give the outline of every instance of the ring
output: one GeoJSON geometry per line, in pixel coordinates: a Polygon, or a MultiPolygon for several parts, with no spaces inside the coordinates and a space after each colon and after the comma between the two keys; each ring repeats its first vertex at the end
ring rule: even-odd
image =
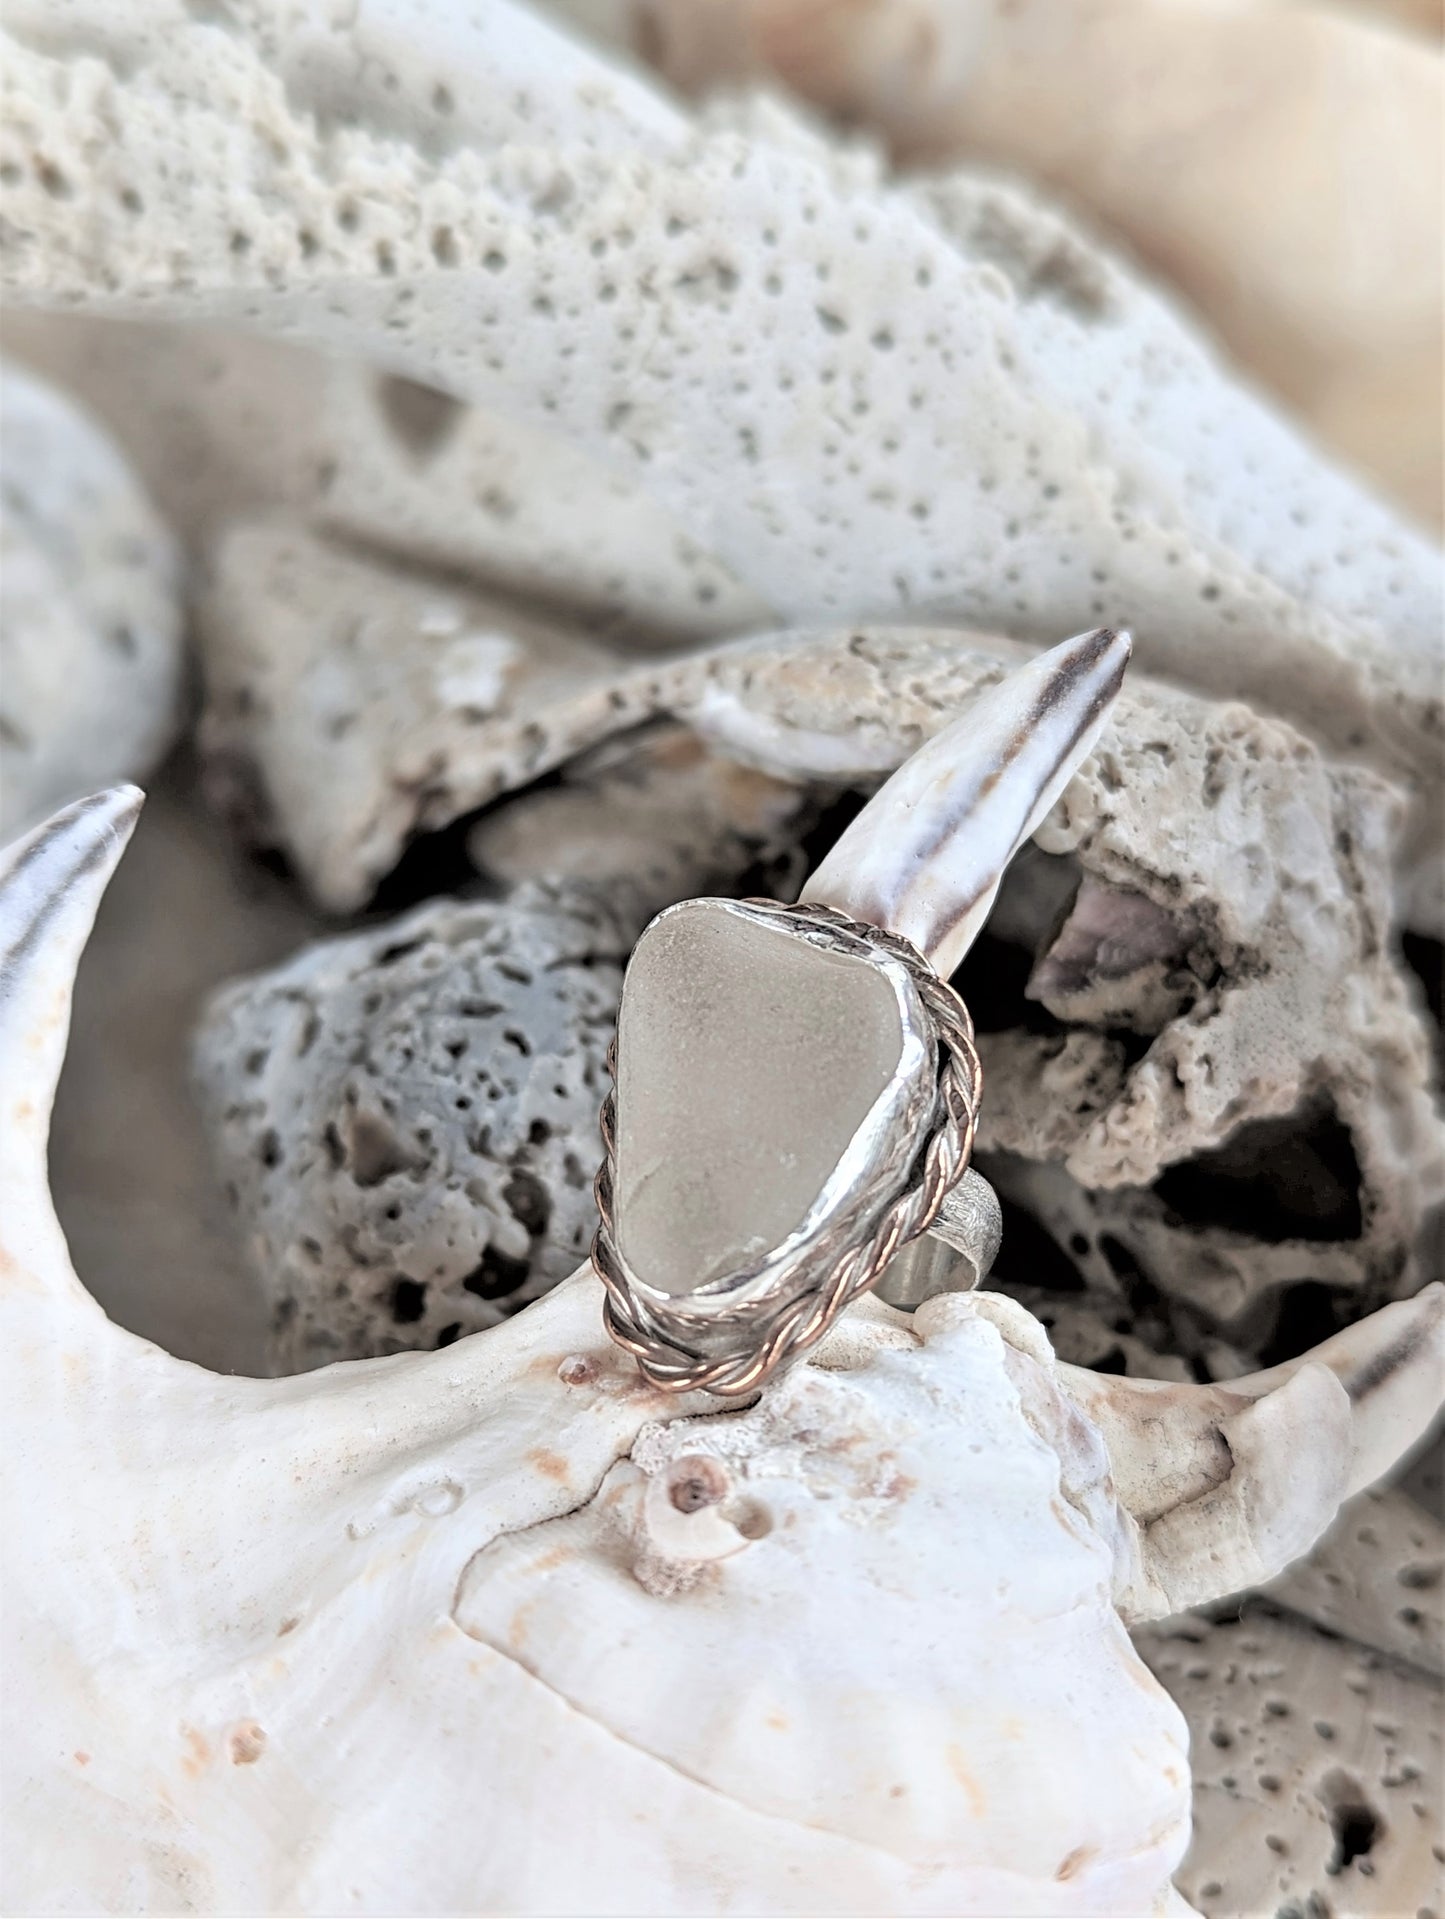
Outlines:
{"type": "Polygon", "coordinates": [[[594,1186],[600,1220],[592,1257],[607,1294],[604,1315],[607,1330],[655,1386],[672,1393],[703,1389],[727,1398],[751,1394],[780,1364],[815,1345],[850,1301],[874,1287],[902,1249],[928,1231],[969,1164],[982,1092],[982,1075],[970,1016],[962,1000],[908,940],[821,903],[786,905],[755,899],[706,903],[791,930],[813,946],[901,968],[913,987],[917,1036],[925,1064],[912,1077],[906,1112],[855,1184],[847,1213],[797,1234],[759,1260],[676,1296],[646,1283],[627,1263],[617,1236],[616,1041],[607,1056],[613,1083],[600,1115],[604,1155],[594,1186]]]}
{"type": "Polygon", "coordinates": [[[599,1221],[592,1250],[607,1331],[657,1389],[743,1398],[816,1343],[851,1302],[870,1289],[905,1310],[938,1291],[976,1286],[988,1272],[1002,1232],[997,1198],[970,1166],[983,1082],[971,1015],[948,981],[986,920],[1009,860],[1042,821],[1102,729],[1129,660],[1129,636],[1101,629],[1064,643],[994,685],[896,771],[844,833],[792,906],[766,900],[694,899],[663,909],[644,930],[628,962],[601,1119],[603,1158],[594,1185],[599,1221]]]}

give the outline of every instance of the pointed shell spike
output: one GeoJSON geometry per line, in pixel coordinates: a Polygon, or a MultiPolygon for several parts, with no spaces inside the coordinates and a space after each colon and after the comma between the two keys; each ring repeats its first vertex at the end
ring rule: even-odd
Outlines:
{"type": "Polygon", "coordinates": [[[122,784],[68,805],[0,853],[0,1078],[9,1098],[12,1124],[0,1162],[0,1194],[11,1222],[28,1208],[21,1202],[44,1184],[48,1124],[68,1034],[71,984],[105,887],[134,827],[143,800],[138,788],[122,784]]]}
{"type": "Polygon", "coordinates": [[[1092,747],[1120,688],[1132,647],[1128,632],[1097,628],[1045,652],[983,694],[961,717],[932,738],[893,775],[848,829],[807,883],[801,897],[906,936],[945,978],[959,965],[988,917],[1005,869],[1024,841],[1034,832],[1092,747]]]}

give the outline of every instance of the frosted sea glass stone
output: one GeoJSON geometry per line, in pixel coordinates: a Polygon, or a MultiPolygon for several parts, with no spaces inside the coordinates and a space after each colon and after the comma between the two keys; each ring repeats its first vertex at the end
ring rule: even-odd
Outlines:
{"type": "Polygon", "coordinates": [[[928,1117],[924,1082],[934,1062],[915,988],[902,966],[820,948],[783,922],[754,918],[735,901],[700,899],[666,909],[644,931],[628,967],[619,1018],[615,1212],[620,1253],[636,1280],[672,1296],[682,1295],[754,1265],[795,1234],[819,1232],[846,1210],[902,1134],[916,1139],[928,1117]]]}

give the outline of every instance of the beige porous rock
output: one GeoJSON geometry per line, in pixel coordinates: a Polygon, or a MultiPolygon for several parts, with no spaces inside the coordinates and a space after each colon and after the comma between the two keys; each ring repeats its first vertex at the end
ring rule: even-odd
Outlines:
{"type": "Polygon", "coordinates": [[[203,1120],[242,1251],[270,1306],[272,1366],[287,1374],[340,1359],[446,1345],[517,1310],[571,1272],[585,1256],[596,1221],[591,1186],[599,1156],[597,1119],[627,940],[593,889],[529,885],[505,902],[437,902],[360,935],[313,944],[279,967],[221,989],[206,1007],[194,1041],[194,1071],[203,1120]]]}
{"type": "Polygon", "coordinates": [[[638,930],[659,910],[684,898],[713,893],[744,893],[782,899],[795,897],[806,873],[801,841],[820,815],[819,789],[778,779],[710,750],[691,729],[664,720],[636,733],[625,733],[566,763],[555,782],[514,796],[484,813],[468,834],[468,853],[480,872],[491,881],[511,886],[538,875],[580,880],[605,889],[611,908],[638,930]]]}
{"type": "Polygon", "coordinates": [[[1187,294],[1240,360],[1287,398],[1322,435],[1432,523],[1440,520],[1441,140],[1438,45],[1408,39],[1379,20],[1320,5],[1215,7],[1195,0],[1030,0],[1006,7],[991,0],[563,0],[553,9],[634,48],[688,92],[773,77],[847,124],[881,134],[900,163],[938,165],[965,159],[1009,168],[1051,187],[1125,238],[1143,261],[1187,294]]]}
{"type": "Polygon", "coordinates": [[[1444,1786],[1439,1685],[1364,1648],[1318,1632],[1300,1621],[1251,1611],[1214,1622],[1196,1616],[1135,1633],[1135,1644],[1188,1718],[1194,1785],[1193,1838],[1175,1882],[1191,1906],[1211,1919],[1263,1914],[1415,1915],[1439,1912],[1445,1897],[1439,1812],[1444,1786]]]}
{"type": "Polygon", "coordinates": [[[180,719],[182,680],[182,571],[179,547],[115,445],[73,401],[14,364],[5,366],[0,407],[0,568],[4,582],[0,616],[0,831],[8,834],[100,784],[149,772],[174,738],[180,719]]]}
{"type": "Polygon", "coordinates": [[[202,735],[215,793],[260,838],[282,846],[321,905],[340,912],[361,905],[395,865],[410,837],[476,809],[507,788],[527,783],[599,738],[657,711],[663,679],[624,675],[615,657],[576,631],[500,598],[405,573],[276,525],[237,526],[215,551],[200,611],[207,703],[202,735]]]}
{"type": "Polygon", "coordinates": [[[1438,919],[1437,844],[1439,555],[1313,453],[1255,398],[1230,381],[1195,334],[1156,294],[1058,217],[1012,189],[964,177],[904,190],[800,137],[695,125],[635,80],[501,0],[462,23],[434,13],[408,38],[388,8],[361,24],[283,35],[268,7],[234,11],[225,27],[160,7],[139,23],[96,1],[58,29],[47,9],[13,13],[4,154],[7,292],[21,304],[118,314],[236,320],[360,355],[430,388],[537,423],[642,483],[678,528],[783,620],[945,615],[1039,641],[1094,619],[1135,627],[1142,662],[1215,693],[1243,696],[1400,775],[1421,794],[1405,859],[1420,923],[1438,919]]]}
{"type": "MultiPolygon", "coordinates": [[[[1358,1308],[1416,1285],[1412,1253],[1422,1217],[1442,1194],[1441,1127],[1432,1105],[1430,1037],[1391,942],[1389,871],[1399,798],[1371,772],[1331,760],[1287,725],[1133,677],[1100,744],[1036,835],[1036,849],[1004,887],[990,937],[961,976],[992,1057],[980,1145],[1028,1161],[1051,1189],[1028,1199],[1065,1241],[1084,1233],[1090,1279],[1115,1294],[1120,1258],[1207,1315],[1188,1351],[1215,1337],[1257,1354],[1283,1287],[1321,1282],[1358,1308]],[[1302,1177],[1270,1184],[1288,1154],[1302,1177]]],[[[485,815],[471,835],[475,858],[499,879],[596,866],[611,881],[636,856],[636,878],[617,889],[624,911],[707,885],[740,885],[742,851],[790,784],[802,790],[793,832],[804,832],[808,801],[879,780],[1029,653],[1017,643],[934,629],[863,629],[773,636],[641,667],[569,637],[564,673],[539,642],[522,654],[511,700],[490,717],[469,712],[463,686],[437,668],[451,642],[418,635],[433,590],[291,535],[238,534],[220,556],[227,618],[209,621],[213,708],[207,736],[255,779],[312,888],[330,905],[355,905],[394,864],[407,834],[463,815],[597,742],[607,767],[485,815]],[[679,777],[617,735],[658,714],[672,714],[709,746],[689,798],[679,777]],[[649,788],[664,796],[693,852],[648,825],[649,788]],[[324,647],[325,620],[356,636],[351,646],[324,647]],[[362,716],[337,739],[328,707],[362,716]]]]}

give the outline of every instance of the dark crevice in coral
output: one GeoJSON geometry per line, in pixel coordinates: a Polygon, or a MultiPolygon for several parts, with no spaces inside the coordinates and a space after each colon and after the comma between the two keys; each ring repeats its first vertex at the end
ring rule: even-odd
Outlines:
{"type": "Polygon", "coordinates": [[[1035,960],[1027,948],[992,936],[985,930],[950,981],[968,1006],[977,1031],[984,1033],[1024,1030],[1031,1033],[1053,1035],[1068,1030],[1039,1003],[1025,998],[1025,991],[1035,960]]]}
{"type": "Polygon", "coordinates": [[[530,1268],[527,1261],[511,1257],[490,1246],[485,1251],[477,1268],[462,1281],[463,1287],[478,1297],[488,1300],[502,1299],[519,1290],[529,1278],[530,1268]]]}
{"type": "Polygon", "coordinates": [[[425,1310],[427,1288],[425,1284],[416,1281],[404,1275],[398,1275],[393,1282],[390,1297],[390,1310],[392,1318],[397,1324],[411,1324],[421,1320],[425,1310]]]}
{"type": "Polygon", "coordinates": [[[465,891],[469,897],[481,896],[491,890],[481,883],[467,852],[467,837],[479,814],[474,809],[438,831],[417,833],[408,841],[395,867],[379,884],[368,905],[367,915],[386,919],[442,895],[452,895],[465,891]]]}
{"type": "Polygon", "coordinates": [[[1312,1349],[1358,1316],[1357,1303],[1336,1289],[1315,1281],[1304,1281],[1289,1287],[1278,1296],[1273,1329],[1258,1345],[1259,1363],[1265,1368],[1291,1360],[1312,1349]]]}
{"type": "Polygon", "coordinates": [[[1078,1293],[1086,1290],[1083,1277],[1053,1237],[1031,1214],[1015,1203],[1000,1196],[1003,1230],[999,1254],[989,1280],[990,1285],[1010,1285],[1044,1289],[1061,1293],[1078,1293]]]}
{"type": "Polygon", "coordinates": [[[1335,1842],[1332,1856],[1326,1867],[1327,1874],[1336,1875],[1359,1859],[1366,1858],[1383,1831],[1383,1822],[1357,1781],[1337,1767],[1324,1776],[1317,1789],[1318,1796],[1328,1815],[1335,1842]]]}
{"type": "Polygon", "coordinates": [[[428,462],[437,455],[455,431],[466,409],[463,403],[444,393],[401,376],[385,374],[378,377],[375,388],[378,407],[393,437],[419,463],[428,462]]]}
{"type": "Polygon", "coordinates": [[[1155,1193],[1183,1225],[1224,1228],[1273,1244],[1294,1240],[1336,1242],[1358,1239],[1362,1234],[1361,1173],[1351,1134],[1328,1103],[1319,1103],[1290,1117],[1246,1122],[1221,1146],[1166,1170],[1155,1183],[1155,1193]]]}

